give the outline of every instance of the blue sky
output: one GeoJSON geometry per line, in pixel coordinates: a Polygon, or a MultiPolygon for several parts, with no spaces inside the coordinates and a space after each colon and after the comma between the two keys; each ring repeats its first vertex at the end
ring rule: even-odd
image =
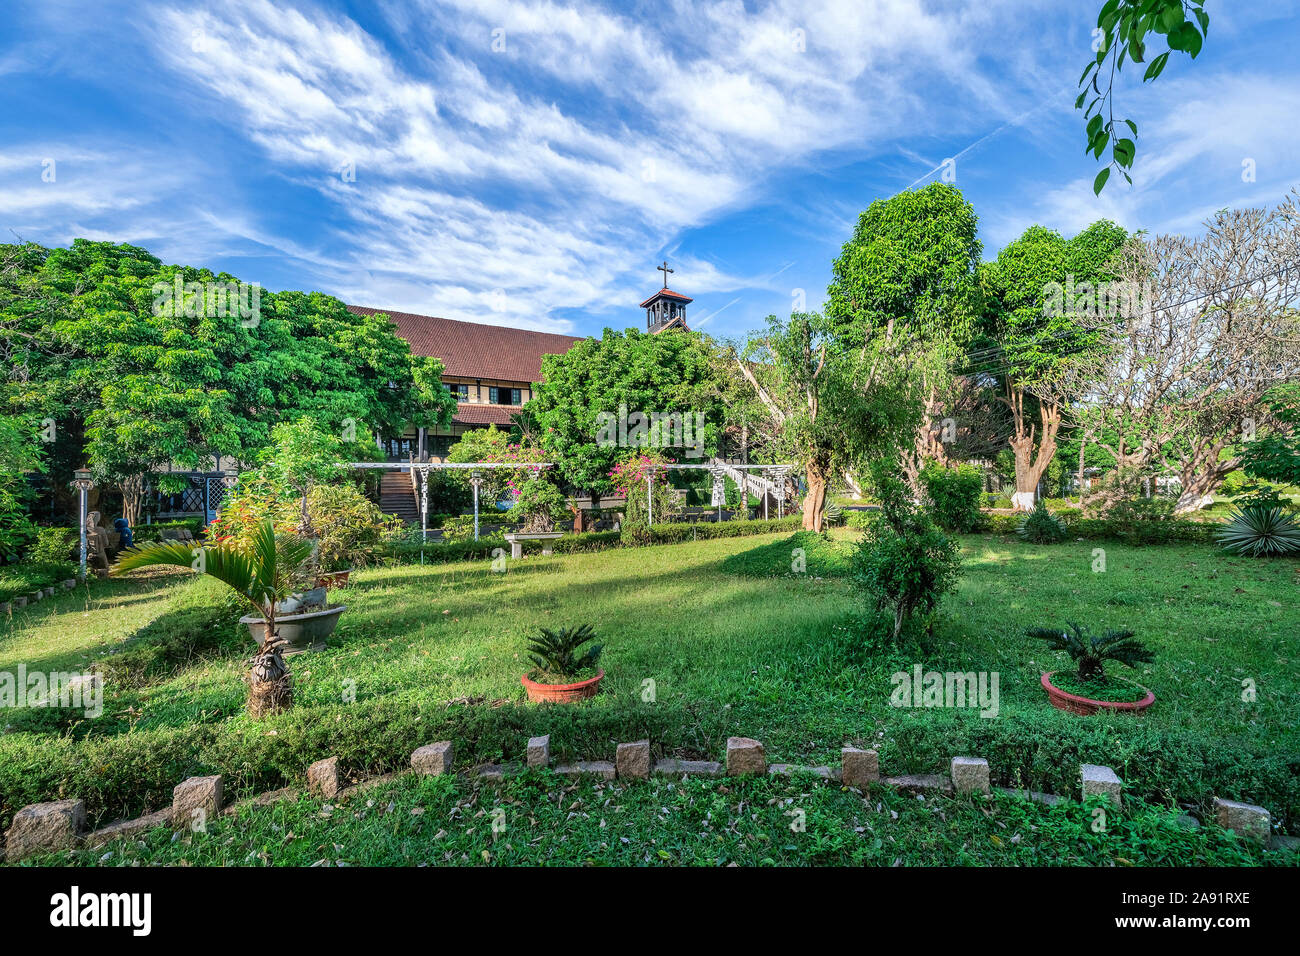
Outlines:
{"type": "Polygon", "coordinates": [[[1097,199],[1074,100],[1099,2],[1032,0],[617,4],[462,0],[387,2],[41,3],[9,3],[0,30],[0,227],[6,236],[63,246],[78,236],[142,244],[168,262],[207,266],[271,288],[320,289],[352,303],[579,334],[642,323],[637,303],[661,283],[655,265],[668,258],[674,288],[695,298],[690,323],[720,337],[741,334],[802,299],[816,309],[823,299],[833,257],[870,201],[937,178],[943,160],[956,156],[956,182],[977,210],[986,258],[1034,222],[1071,234],[1099,217],[1156,232],[1196,232],[1204,216],[1219,207],[1273,204],[1300,179],[1300,2],[1210,3],[1211,35],[1197,62],[1177,55],[1158,82],[1142,87],[1136,73],[1121,80],[1118,107],[1140,125],[1135,185],[1113,184],[1097,199]],[[1253,160],[1255,181],[1243,180],[1244,161],[1253,160]]]}

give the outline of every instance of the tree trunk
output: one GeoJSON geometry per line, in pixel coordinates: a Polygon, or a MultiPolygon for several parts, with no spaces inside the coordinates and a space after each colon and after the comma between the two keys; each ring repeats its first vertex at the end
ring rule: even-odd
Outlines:
{"type": "Polygon", "coordinates": [[[1033,509],[1037,496],[1037,489],[1043,475],[1053,459],[1057,448],[1055,439],[1061,424],[1061,411],[1055,403],[1040,401],[1041,438],[1034,441],[1039,428],[1027,422],[1024,412],[1024,389],[1009,389],[1009,403],[1013,418],[1013,432],[1009,439],[1015,462],[1016,491],[1012,498],[1014,509],[1028,511],[1033,509]]]}
{"type": "Polygon", "coordinates": [[[806,469],[808,489],[804,500],[802,520],[802,529],[821,532],[823,525],[827,491],[827,482],[826,473],[819,462],[809,462],[806,469]]]}
{"type": "Polygon", "coordinates": [[[1237,460],[1207,462],[1204,455],[1199,455],[1184,463],[1180,471],[1181,492],[1174,510],[1176,515],[1194,512],[1210,505],[1213,500],[1212,495],[1227,475],[1236,469],[1238,465],[1237,460]]]}
{"type": "Polygon", "coordinates": [[[119,483],[123,501],[123,517],[131,528],[138,527],[143,500],[144,484],[144,474],[133,474],[119,483]]]}

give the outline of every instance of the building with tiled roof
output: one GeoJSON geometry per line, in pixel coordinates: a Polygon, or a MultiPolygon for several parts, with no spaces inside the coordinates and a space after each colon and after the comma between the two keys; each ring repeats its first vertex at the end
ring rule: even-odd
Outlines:
{"type": "Polygon", "coordinates": [[[514,417],[532,396],[534,385],[540,381],[542,356],[567,352],[579,337],[448,319],[440,317],[360,306],[348,306],[351,312],[370,315],[381,313],[388,315],[415,355],[437,357],[444,365],[443,381],[460,401],[450,428],[429,432],[411,427],[403,436],[380,436],[380,442],[390,459],[403,461],[424,456],[440,460],[464,431],[493,425],[508,430],[514,417]]]}
{"type": "MultiPolygon", "coordinates": [[[[441,459],[465,431],[494,425],[507,430],[540,381],[543,356],[566,353],[580,337],[477,323],[365,306],[347,306],[351,312],[364,315],[387,314],[414,355],[437,357],[444,365],[443,381],[459,401],[450,428],[431,431],[411,427],[402,436],[380,436],[379,443],[391,461],[407,461],[413,458],[441,459]]],[[[664,263],[659,270],[664,272],[664,287],[640,304],[646,311],[646,331],[656,334],[674,327],[685,330],[686,305],[694,300],[667,288],[667,275],[673,271],[664,263]]]]}

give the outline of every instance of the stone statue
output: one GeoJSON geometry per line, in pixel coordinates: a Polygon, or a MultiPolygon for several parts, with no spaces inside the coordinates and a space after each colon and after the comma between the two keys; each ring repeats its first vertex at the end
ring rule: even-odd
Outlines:
{"type": "Polygon", "coordinates": [[[96,568],[105,571],[109,569],[108,558],[108,535],[105,529],[99,524],[100,512],[93,511],[88,514],[86,521],[85,530],[87,538],[88,556],[96,568]]]}

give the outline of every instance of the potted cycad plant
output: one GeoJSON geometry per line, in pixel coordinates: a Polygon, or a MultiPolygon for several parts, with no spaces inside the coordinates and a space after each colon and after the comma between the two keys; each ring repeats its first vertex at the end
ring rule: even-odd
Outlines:
{"type": "Polygon", "coordinates": [[[1093,636],[1077,624],[1070,623],[1068,630],[1041,627],[1028,630],[1027,636],[1047,641],[1054,649],[1066,652],[1076,664],[1074,671],[1045,672],[1040,679],[1054,707],[1074,714],[1089,715],[1101,710],[1137,712],[1150,706],[1155,700],[1154,694],[1144,686],[1105,674],[1104,661],[1112,660],[1130,667],[1153,660],[1153,654],[1129,630],[1108,630],[1100,636],[1093,636]]]}
{"type": "Polygon", "coordinates": [[[543,627],[539,636],[529,643],[529,658],[537,666],[534,670],[522,676],[521,681],[527,692],[529,700],[536,702],[568,702],[588,698],[595,695],[605,671],[596,667],[602,650],[602,645],[582,646],[596,638],[591,625],[585,624],[575,628],[562,628],[557,632],[543,627]]]}
{"type": "Polygon", "coordinates": [[[202,548],[179,542],[159,542],[127,550],[119,558],[112,571],[115,576],[141,568],[166,565],[191,569],[210,576],[231,588],[252,610],[263,626],[265,635],[258,652],[250,661],[248,711],[254,719],[287,709],[293,704],[292,679],[283,655],[288,644],[279,634],[280,604],[293,594],[312,552],[312,543],[294,537],[276,536],[271,522],[265,519],[253,533],[251,547],[246,551],[228,543],[202,548]]]}

